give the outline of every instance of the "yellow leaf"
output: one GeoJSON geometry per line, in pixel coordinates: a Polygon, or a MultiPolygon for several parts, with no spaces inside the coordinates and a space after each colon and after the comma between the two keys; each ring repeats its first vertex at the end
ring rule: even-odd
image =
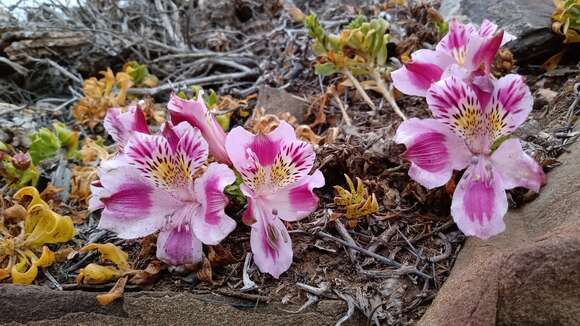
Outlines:
{"type": "Polygon", "coordinates": [[[77,284],[101,284],[109,282],[117,279],[122,276],[123,272],[111,266],[104,266],[92,263],[81,269],[77,277],[77,284]]]}
{"type": "Polygon", "coordinates": [[[109,292],[105,294],[100,294],[96,296],[97,301],[102,305],[106,305],[122,297],[124,293],[124,289],[127,282],[128,277],[123,277],[119,279],[118,279],[115,285],[111,288],[109,292]]]}
{"type": "Polygon", "coordinates": [[[38,272],[38,268],[35,263],[29,264],[26,259],[21,259],[17,264],[12,267],[11,274],[12,282],[15,284],[19,284],[28,285],[32,283],[36,279],[38,272]]]}
{"type": "Polygon", "coordinates": [[[103,244],[92,243],[80,249],[80,252],[87,252],[92,250],[96,250],[100,253],[102,258],[113,262],[116,266],[122,270],[129,270],[130,268],[128,261],[128,254],[122,250],[122,249],[111,243],[103,244]]]}
{"type": "Polygon", "coordinates": [[[43,246],[43,250],[40,258],[36,261],[34,263],[40,267],[47,267],[53,264],[55,260],[55,255],[47,246],[43,246]]]}
{"type": "Polygon", "coordinates": [[[38,204],[29,208],[29,216],[25,222],[25,226],[29,218],[31,220],[30,225],[34,224],[32,231],[26,233],[29,233],[25,242],[28,246],[36,247],[45,244],[49,244],[65,242],[71,240],[75,233],[75,229],[72,220],[67,216],[61,216],[41,204],[38,204]]]}
{"type": "Polygon", "coordinates": [[[34,205],[41,204],[47,207],[48,207],[48,204],[47,204],[42,200],[38,191],[35,187],[29,186],[30,187],[25,187],[20,189],[19,191],[14,194],[14,199],[20,201],[26,196],[32,197],[32,199],[30,203],[29,203],[27,207],[29,208],[34,205]]]}

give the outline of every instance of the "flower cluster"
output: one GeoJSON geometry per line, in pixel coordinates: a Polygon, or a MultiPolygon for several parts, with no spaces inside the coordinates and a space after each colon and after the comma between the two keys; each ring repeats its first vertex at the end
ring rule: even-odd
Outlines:
{"type": "Polygon", "coordinates": [[[396,134],[396,142],[405,144],[407,148],[404,157],[411,162],[409,174],[414,180],[428,188],[440,187],[451,179],[454,170],[466,170],[458,184],[452,199],[451,213],[458,227],[466,234],[485,239],[501,232],[506,228],[503,219],[508,207],[505,190],[517,187],[524,187],[538,192],[544,181],[544,174],[540,166],[523,151],[519,140],[507,137],[525,121],[532,108],[533,99],[521,76],[512,73],[496,80],[490,73],[491,65],[500,46],[514,38],[504,32],[497,32],[497,25],[485,20],[478,29],[471,24],[465,25],[452,20],[449,32],[433,50],[419,50],[412,55],[412,60],[402,68],[392,73],[395,87],[405,94],[425,97],[434,118],[426,119],[413,118],[402,122],[396,134]]]}
{"type": "Polygon", "coordinates": [[[315,158],[312,146],[297,139],[292,126],[283,123],[269,134],[254,135],[239,126],[226,134],[206,107],[200,94],[196,100],[185,100],[173,94],[168,105],[171,121],[164,124],[159,134],[151,134],[142,111],[137,107],[130,108],[125,112],[117,108],[110,109],[105,119],[105,127],[118,146],[118,153],[113,159],[102,162],[98,172],[99,180],[92,185],[91,210],[103,209],[99,227],[116,232],[119,237],[129,239],[142,237],[159,231],[156,256],[170,265],[191,265],[203,260],[202,244],[216,245],[235,229],[237,222],[224,212],[229,199],[224,193],[224,188],[236,182],[235,169],[243,181],[239,188],[249,201],[242,221],[251,226],[251,246],[256,264],[262,272],[266,272],[277,278],[288,269],[292,261],[292,247],[290,238],[283,221],[296,221],[305,217],[317,208],[318,200],[312,189],[324,185],[324,179],[320,170],[310,174],[315,158]],[[216,162],[207,164],[209,154],[216,162]]]}

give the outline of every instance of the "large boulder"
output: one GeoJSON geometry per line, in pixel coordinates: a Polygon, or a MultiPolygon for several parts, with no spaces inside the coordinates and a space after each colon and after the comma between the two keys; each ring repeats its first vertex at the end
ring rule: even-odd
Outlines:
{"type": "MultiPolygon", "coordinates": [[[[80,325],[202,325],[207,326],[216,325],[333,325],[347,310],[346,304],[341,301],[328,300],[320,302],[317,306],[305,312],[294,314],[287,311],[297,310],[298,306],[273,304],[264,305],[244,300],[210,294],[196,294],[185,292],[142,292],[126,293],[124,299],[103,307],[97,303],[94,292],[72,291],[55,291],[45,287],[2,284],[0,288],[0,325],[9,325],[80,325]]],[[[346,324],[351,325],[363,322],[359,316],[346,324]]]]}
{"type": "Polygon", "coordinates": [[[446,20],[455,17],[463,21],[470,21],[479,25],[484,19],[488,19],[498,24],[503,29],[518,37],[515,41],[510,42],[509,47],[520,64],[533,61],[542,62],[561,49],[563,37],[551,31],[551,15],[555,8],[553,2],[549,0],[489,0],[485,1],[477,0],[443,0],[440,9],[442,15],[446,20]]]}
{"type": "Polygon", "coordinates": [[[449,278],[419,324],[433,326],[476,325],[580,325],[580,279],[578,272],[580,268],[580,170],[577,165],[580,160],[580,142],[570,148],[571,152],[560,157],[563,164],[548,175],[547,185],[543,188],[539,197],[519,210],[511,210],[506,217],[507,231],[487,241],[482,241],[475,238],[468,239],[458,258],[449,278]]]}

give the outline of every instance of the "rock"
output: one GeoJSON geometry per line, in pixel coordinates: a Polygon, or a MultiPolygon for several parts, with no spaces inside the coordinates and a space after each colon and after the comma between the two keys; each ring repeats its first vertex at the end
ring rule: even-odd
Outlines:
{"type": "Polygon", "coordinates": [[[552,1],[544,0],[491,0],[487,1],[475,0],[443,0],[440,9],[442,15],[446,20],[455,17],[463,21],[468,20],[479,25],[486,18],[496,23],[503,29],[518,37],[507,45],[512,52],[520,65],[531,62],[542,63],[552,55],[559,52],[562,47],[563,37],[551,31],[551,15],[555,8],[552,1]]]}
{"type": "Polygon", "coordinates": [[[261,86],[259,89],[259,93],[257,103],[257,107],[261,107],[265,109],[265,114],[271,114],[278,115],[285,112],[288,112],[298,120],[298,123],[303,123],[304,119],[304,115],[308,107],[308,103],[302,99],[282,89],[279,89],[266,86],[261,86]]]}
{"type": "Polygon", "coordinates": [[[537,110],[541,109],[546,105],[550,104],[556,97],[559,93],[550,89],[542,88],[540,88],[535,92],[534,97],[534,109],[537,110]]]}
{"type": "MultiPolygon", "coordinates": [[[[18,325],[22,324],[33,325],[186,325],[332,325],[348,310],[342,301],[322,301],[314,308],[307,309],[305,313],[295,314],[287,313],[282,310],[298,310],[297,306],[271,304],[263,306],[251,302],[213,295],[196,295],[186,292],[181,293],[171,292],[140,292],[126,293],[124,299],[103,307],[97,303],[94,292],[72,291],[57,291],[37,286],[20,286],[3,283],[0,287],[0,324],[18,325]]],[[[356,314],[347,325],[355,325],[366,321],[356,314]]]]}
{"type": "Polygon", "coordinates": [[[580,141],[570,148],[571,152],[561,156],[562,165],[548,175],[548,182],[537,199],[520,209],[508,212],[506,219],[507,228],[505,232],[487,241],[470,238],[459,255],[451,274],[431,306],[418,325],[438,326],[471,325],[580,325],[580,280],[577,276],[580,269],[580,211],[577,204],[580,200],[580,170],[576,167],[580,156],[580,141]]]}

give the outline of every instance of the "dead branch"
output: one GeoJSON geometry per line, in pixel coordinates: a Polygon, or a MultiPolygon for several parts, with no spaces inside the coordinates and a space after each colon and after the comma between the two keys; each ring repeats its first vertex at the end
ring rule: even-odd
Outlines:
{"type": "MultiPolygon", "coordinates": [[[[374,258],[383,263],[399,268],[403,267],[404,265],[392,260],[388,258],[377,254],[368,250],[352,244],[348,242],[341,239],[335,237],[322,231],[318,231],[318,235],[331,240],[339,243],[345,246],[358,251],[366,255],[374,258]]],[[[423,277],[429,279],[432,277],[416,269],[414,266],[412,273],[423,277]]]]}

